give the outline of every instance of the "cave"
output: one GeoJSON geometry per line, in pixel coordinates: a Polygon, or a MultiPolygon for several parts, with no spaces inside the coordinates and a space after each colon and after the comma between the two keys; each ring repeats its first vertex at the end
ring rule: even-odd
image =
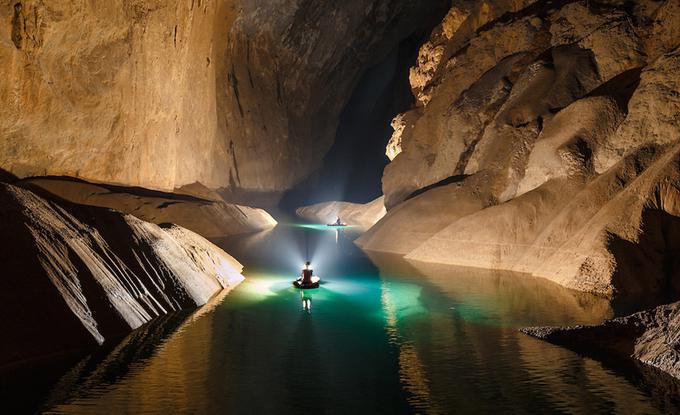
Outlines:
{"type": "Polygon", "coordinates": [[[662,0],[355,0],[343,2],[300,0],[117,0],[106,2],[25,0],[0,3],[0,239],[0,332],[0,391],[5,413],[680,413],[680,4],[662,0]]]}

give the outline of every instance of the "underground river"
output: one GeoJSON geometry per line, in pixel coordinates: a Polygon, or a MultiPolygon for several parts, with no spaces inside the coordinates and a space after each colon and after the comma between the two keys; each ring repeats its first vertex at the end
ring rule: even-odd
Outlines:
{"type": "Polygon", "coordinates": [[[539,279],[482,270],[429,267],[418,268],[394,258],[377,256],[370,259],[354,245],[352,231],[337,232],[323,226],[283,224],[265,233],[219,241],[222,246],[245,265],[246,281],[228,295],[219,296],[198,311],[178,313],[143,327],[116,345],[75,361],[53,381],[39,399],[38,409],[51,413],[515,413],[539,412],[570,413],[670,413],[679,409],[658,384],[640,370],[603,363],[523,335],[517,328],[536,325],[596,323],[613,315],[605,300],[574,292],[539,279]],[[302,292],[289,286],[307,256],[325,283],[318,290],[302,292]]]}

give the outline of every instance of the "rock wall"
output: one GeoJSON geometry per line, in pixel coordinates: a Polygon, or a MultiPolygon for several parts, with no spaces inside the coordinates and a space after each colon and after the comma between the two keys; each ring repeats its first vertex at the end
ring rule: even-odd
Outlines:
{"type": "Polygon", "coordinates": [[[386,151],[393,159],[384,172],[383,185],[388,214],[357,241],[364,249],[400,253],[409,260],[511,270],[548,278],[565,286],[610,297],[617,295],[657,295],[666,299],[679,298],[678,228],[680,117],[680,3],[652,0],[629,3],[618,1],[482,1],[468,7],[455,5],[421,49],[418,65],[412,69],[411,83],[419,105],[394,120],[395,133],[386,151]]]}
{"type": "Polygon", "coordinates": [[[0,282],[0,329],[5,337],[0,350],[0,366],[26,359],[94,346],[123,335],[156,317],[183,308],[201,306],[219,291],[232,288],[242,281],[242,266],[225,252],[191,231],[172,225],[164,228],[108,209],[82,206],[68,203],[57,204],[42,198],[27,190],[6,184],[0,184],[0,235],[6,243],[0,253],[3,272],[0,282]]]}
{"type": "Polygon", "coordinates": [[[118,0],[102,2],[42,0],[0,1],[0,99],[0,167],[19,176],[58,175],[77,177],[92,181],[170,190],[199,181],[207,187],[270,191],[283,191],[314,170],[333,140],[339,114],[363,70],[384,56],[411,32],[432,26],[431,20],[445,12],[445,0],[434,0],[426,6],[413,0],[360,0],[320,3],[304,0],[190,0],[178,2],[167,0],[118,0]]]}
{"type": "Polygon", "coordinates": [[[231,235],[250,233],[272,228],[277,224],[276,220],[264,210],[224,202],[219,196],[204,189],[192,186],[191,193],[203,193],[203,197],[173,193],[165,193],[141,188],[99,185],[71,179],[51,177],[47,178],[34,178],[17,181],[13,184],[35,191],[39,194],[43,193],[48,197],[56,197],[78,204],[108,208],[132,215],[142,220],[161,225],[172,223],[197,233],[206,238],[219,238],[231,235]]]}

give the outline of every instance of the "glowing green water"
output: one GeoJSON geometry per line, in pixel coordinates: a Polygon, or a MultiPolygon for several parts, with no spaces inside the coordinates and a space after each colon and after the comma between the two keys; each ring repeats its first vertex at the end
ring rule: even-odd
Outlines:
{"type": "Polygon", "coordinates": [[[612,370],[595,361],[520,334],[516,329],[528,325],[596,322],[610,315],[609,305],[601,300],[566,290],[541,280],[480,270],[427,267],[419,269],[390,257],[374,257],[371,261],[350,242],[346,235],[324,226],[280,226],[272,232],[224,242],[227,249],[246,265],[247,280],[230,294],[167,330],[168,322],[149,326],[149,334],[129,339],[104,357],[92,358],[73,367],[53,389],[45,405],[53,411],[72,413],[369,413],[585,413],[657,413],[676,409],[674,400],[645,378],[612,370]],[[307,255],[324,282],[319,290],[301,291],[289,286],[307,255]]]}

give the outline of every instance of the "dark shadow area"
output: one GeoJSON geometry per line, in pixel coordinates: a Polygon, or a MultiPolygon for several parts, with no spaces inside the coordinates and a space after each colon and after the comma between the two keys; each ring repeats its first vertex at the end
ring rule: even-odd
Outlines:
{"type": "Polygon", "coordinates": [[[16,176],[9,172],[5,170],[0,168],[0,182],[4,183],[8,183],[11,184],[18,180],[16,176]]]}
{"type": "Polygon", "coordinates": [[[631,242],[612,235],[609,244],[611,250],[617,262],[617,271],[613,278],[613,284],[617,291],[613,306],[617,315],[623,315],[675,301],[680,300],[680,218],[658,209],[646,209],[642,215],[642,231],[638,242],[631,242]]]}
{"type": "Polygon", "coordinates": [[[463,181],[466,178],[470,175],[460,174],[462,175],[455,175],[419,189],[407,196],[404,200],[408,200],[426,192],[432,189],[463,181]]]}
{"type": "Polygon", "coordinates": [[[153,356],[158,348],[191,314],[193,310],[184,310],[161,316],[144,325],[121,340],[121,337],[113,338],[89,353],[85,352],[73,353],[48,359],[33,361],[17,366],[0,370],[0,398],[7,413],[36,413],[56,405],[66,403],[94,386],[108,385],[113,384],[126,375],[135,363],[143,362],[153,356]]]}
{"type": "Polygon", "coordinates": [[[641,67],[626,71],[616,76],[598,87],[588,94],[586,97],[607,96],[614,98],[621,109],[627,113],[628,109],[628,104],[633,94],[639,85],[642,68],[641,67]]]}
{"type": "Polygon", "coordinates": [[[381,179],[383,170],[389,161],[385,154],[385,148],[392,134],[391,121],[396,115],[411,108],[415,100],[412,94],[409,81],[409,68],[415,64],[419,47],[426,37],[426,33],[414,33],[405,39],[381,62],[366,70],[341,114],[334,144],[324,158],[322,168],[283,196],[280,205],[282,209],[291,211],[300,206],[326,201],[337,200],[365,203],[381,196],[381,179]]]}

